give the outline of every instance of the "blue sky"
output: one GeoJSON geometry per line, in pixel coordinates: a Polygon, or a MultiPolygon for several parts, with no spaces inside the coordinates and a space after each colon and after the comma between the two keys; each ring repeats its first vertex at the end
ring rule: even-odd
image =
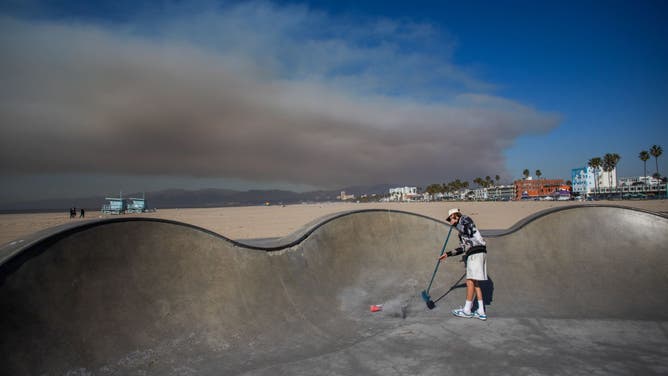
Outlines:
{"type": "Polygon", "coordinates": [[[370,1],[360,5],[353,1],[313,3],[336,12],[411,18],[433,23],[445,31],[456,41],[455,60],[458,64],[475,69],[477,77],[498,86],[497,94],[561,114],[564,118],[557,128],[545,135],[521,137],[507,152],[509,170],[518,178],[524,168],[539,169],[549,176],[567,178],[572,167],[585,164],[589,158],[611,152],[623,155],[618,169],[621,176],[638,174],[643,165],[636,155],[654,144],[665,146],[668,133],[668,3],[664,1],[578,1],[552,2],[535,1],[397,2],[388,6],[386,1],[370,1]]]}
{"type": "MultiPolygon", "coordinates": [[[[423,184],[499,174],[507,181],[520,177],[523,169],[541,170],[544,177],[569,179],[571,168],[584,166],[588,159],[610,152],[622,155],[617,176],[641,175],[643,166],[637,154],[656,143],[666,149],[668,109],[668,3],[662,1],[550,2],[517,1],[491,2],[283,1],[225,2],[69,2],[9,1],[0,6],[0,27],[10,33],[0,43],[9,56],[2,78],[23,90],[3,92],[3,138],[9,143],[0,172],[7,183],[0,195],[0,201],[94,193],[117,181],[125,191],[170,188],[332,188],[367,183],[423,184]],[[66,150],[77,149],[69,145],[90,145],[90,150],[42,159],[33,157],[48,141],[61,140],[66,150]],[[113,148],[124,153],[112,159],[95,152],[105,148],[104,136],[145,139],[135,145],[120,143],[113,148]],[[48,194],[32,189],[36,181],[51,183],[48,194]],[[78,191],[66,190],[73,180],[80,182],[78,191]],[[36,130],[32,137],[25,136],[25,129],[36,130]]],[[[664,157],[659,159],[660,173],[665,174],[664,157]]],[[[647,168],[654,172],[654,159],[647,168]]]]}

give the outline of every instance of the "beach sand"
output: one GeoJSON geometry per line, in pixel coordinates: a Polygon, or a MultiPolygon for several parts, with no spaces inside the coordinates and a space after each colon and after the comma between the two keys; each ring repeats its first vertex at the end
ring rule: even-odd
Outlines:
{"type": "MultiPolygon", "coordinates": [[[[520,220],[534,213],[550,208],[580,204],[571,202],[537,201],[485,202],[458,201],[456,202],[404,203],[331,203],[235,207],[216,208],[164,209],[151,213],[123,215],[130,216],[168,219],[187,223],[207,229],[231,239],[246,239],[276,237],[288,235],[314,220],[330,214],[352,210],[373,209],[388,209],[412,212],[441,220],[445,219],[448,209],[456,207],[466,214],[472,216],[480,229],[507,229],[520,220]]],[[[74,221],[82,221],[83,219],[69,219],[69,211],[65,210],[61,213],[7,214],[0,215],[0,246],[47,228],[74,221]]],[[[607,204],[633,207],[658,212],[668,213],[668,200],[646,200],[642,201],[600,201],[596,204],[607,204]]],[[[101,212],[86,212],[86,219],[113,217],[109,215],[102,216],[101,212]]]]}

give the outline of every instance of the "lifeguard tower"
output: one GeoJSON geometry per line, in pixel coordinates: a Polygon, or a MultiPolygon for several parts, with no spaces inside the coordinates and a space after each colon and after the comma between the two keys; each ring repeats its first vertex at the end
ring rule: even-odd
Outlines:
{"type": "Polygon", "coordinates": [[[145,197],[141,197],[143,198],[129,198],[127,199],[126,208],[126,213],[142,213],[146,211],[147,211],[147,209],[145,197]]]}
{"type": "Polygon", "coordinates": [[[103,205],[102,210],[101,210],[103,214],[114,214],[137,213],[142,213],[148,211],[148,208],[146,203],[145,194],[142,194],[143,198],[122,198],[122,190],[118,198],[108,197],[104,199],[107,200],[107,204],[103,205]]]}
{"type": "Polygon", "coordinates": [[[126,212],[127,207],[126,202],[122,197],[122,192],[120,192],[120,196],[118,198],[114,198],[106,197],[105,200],[107,200],[107,204],[103,205],[101,212],[104,214],[122,214],[126,212]]]}

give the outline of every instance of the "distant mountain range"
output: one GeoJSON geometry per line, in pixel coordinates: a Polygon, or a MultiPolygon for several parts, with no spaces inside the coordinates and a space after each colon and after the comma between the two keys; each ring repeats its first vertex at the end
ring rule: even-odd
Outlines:
{"type": "MultiPolygon", "coordinates": [[[[342,189],[326,191],[314,191],[300,193],[282,190],[257,190],[241,191],[222,189],[183,190],[177,189],[149,192],[144,193],[149,208],[199,208],[233,206],[259,205],[268,202],[272,204],[291,204],[305,202],[318,202],[335,201],[342,191],[359,197],[364,194],[369,195],[380,195],[387,194],[394,185],[382,184],[381,185],[348,187],[342,189]]],[[[72,207],[99,210],[105,202],[105,196],[93,196],[95,197],[52,199],[5,204],[0,207],[0,212],[55,211],[65,211],[72,207]]],[[[143,193],[130,193],[123,197],[142,197],[143,193]]]]}

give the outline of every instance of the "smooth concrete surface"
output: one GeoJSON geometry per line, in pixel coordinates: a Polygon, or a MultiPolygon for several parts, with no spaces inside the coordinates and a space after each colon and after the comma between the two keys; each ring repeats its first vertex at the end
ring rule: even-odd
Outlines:
{"type": "MultiPolygon", "coordinates": [[[[429,311],[419,295],[428,283],[448,228],[444,223],[412,214],[372,210],[333,216],[294,235],[284,245],[266,240],[247,246],[206,231],[173,222],[141,219],[98,221],[56,231],[5,252],[0,269],[0,330],[1,374],[14,375],[440,375],[668,374],[668,317],[665,293],[668,289],[668,218],[622,207],[568,207],[535,215],[506,232],[487,232],[489,281],[484,286],[489,321],[455,318],[449,312],[464,302],[463,264],[452,258],[440,267],[430,293],[437,307],[429,311]],[[384,304],[383,312],[370,313],[370,304],[384,304]]],[[[456,247],[456,236],[451,237],[448,248],[456,247]]]]}

